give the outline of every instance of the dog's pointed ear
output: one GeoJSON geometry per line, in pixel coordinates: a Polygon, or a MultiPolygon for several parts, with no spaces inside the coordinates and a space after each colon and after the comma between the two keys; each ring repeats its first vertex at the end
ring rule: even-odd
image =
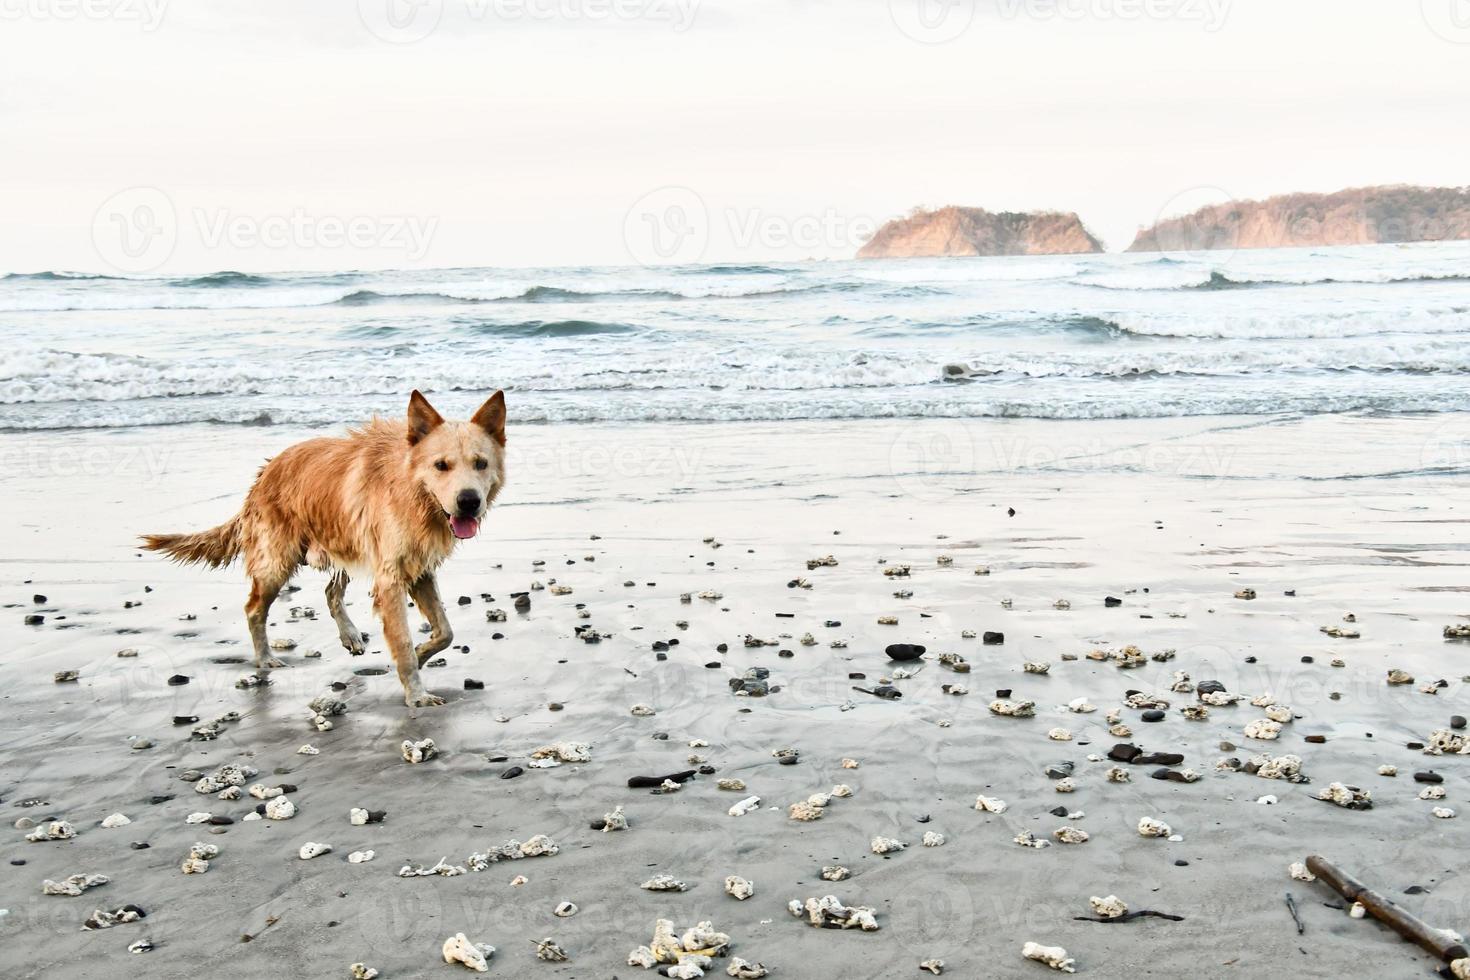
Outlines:
{"type": "Polygon", "coordinates": [[[482,427],[501,445],[505,445],[505,433],[506,411],[503,391],[497,390],[477,411],[472,418],[471,422],[482,427]]]}
{"type": "Polygon", "coordinates": [[[407,413],[408,431],[408,442],[412,446],[443,423],[444,419],[432,406],[419,390],[415,389],[412,393],[407,413]]]}

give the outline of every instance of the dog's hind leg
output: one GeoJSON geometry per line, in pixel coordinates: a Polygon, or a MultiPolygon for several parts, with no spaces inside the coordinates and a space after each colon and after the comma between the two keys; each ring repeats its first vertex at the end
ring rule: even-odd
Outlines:
{"type": "Polygon", "coordinates": [[[250,594],[244,609],[254,651],[255,666],[259,669],[282,667],[283,663],[271,654],[266,631],[266,622],[270,607],[287,581],[283,578],[252,576],[250,594]]]}
{"type": "Polygon", "coordinates": [[[405,703],[412,707],[443,705],[444,700],[427,692],[422,682],[409,628],[404,587],[391,570],[385,574],[380,573],[375,582],[374,603],[383,625],[384,638],[392,656],[405,693],[405,703]]]}
{"type": "Polygon", "coordinates": [[[430,638],[418,645],[415,651],[419,668],[423,667],[431,657],[449,647],[453,640],[453,633],[444,607],[438,592],[436,581],[432,573],[426,573],[410,586],[409,593],[431,628],[430,638]]]}
{"type": "Polygon", "coordinates": [[[362,655],[365,651],[365,635],[354,624],[345,609],[344,598],[347,586],[350,580],[346,571],[338,570],[333,573],[326,586],[325,593],[328,609],[339,630],[340,640],[345,649],[352,655],[362,655]]]}

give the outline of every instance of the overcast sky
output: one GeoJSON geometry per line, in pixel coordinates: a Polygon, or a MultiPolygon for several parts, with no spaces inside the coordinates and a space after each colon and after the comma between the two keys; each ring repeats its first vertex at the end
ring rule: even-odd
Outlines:
{"type": "Polygon", "coordinates": [[[0,0],[0,272],[51,269],[153,272],[848,258],[876,224],[920,204],[1075,210],[1112,250],[1126,247],[1139,225],[1216,200],[1379,183],[1470,184],[1470,0],[711,0],[0,0]]]}

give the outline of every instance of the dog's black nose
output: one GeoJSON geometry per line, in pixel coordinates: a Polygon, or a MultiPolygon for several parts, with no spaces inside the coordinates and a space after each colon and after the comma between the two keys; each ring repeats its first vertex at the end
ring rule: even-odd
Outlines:
{"type": "Polygon", "coordinates": [[[460,515],[472,517],[477,515],[480,509],[481,499],[479,493],[472,489],[466,489],[459,492],[456,503],[460,515]]]}

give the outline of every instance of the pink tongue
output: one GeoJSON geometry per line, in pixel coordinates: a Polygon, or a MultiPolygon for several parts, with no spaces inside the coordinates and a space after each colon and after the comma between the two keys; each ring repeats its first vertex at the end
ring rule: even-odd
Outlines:
{"type": "Polygon", "coordinates": [[[469,539],[476,536],[479,526],[479,521],[473,518],[461,517],[453,517],[451,520],[452,532],[457,539],[469,539]]]}

